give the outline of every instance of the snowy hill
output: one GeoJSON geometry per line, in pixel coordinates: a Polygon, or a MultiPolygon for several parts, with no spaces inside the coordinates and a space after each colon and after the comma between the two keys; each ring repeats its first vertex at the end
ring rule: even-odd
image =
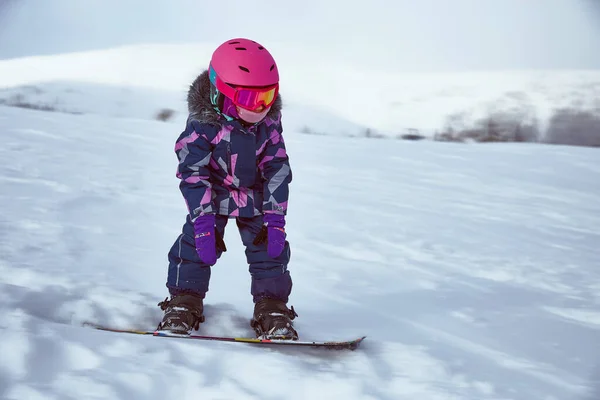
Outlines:
{"type": "MultiPolygon", "coordinates": [[[[600,258],[597,247],[600,236],[600,172],[597,149],[534,145],[461,145],[430,142],[410,143],[303,135],[288,129],[286,136],[294,171],[288,230],[293,255],[290,267],[295,284],[291,300],[300,315],[296,325],[303,339],[332,339],[367,334],[367,340],[356,352],[326,352],[260,348],[228,343],[194,343],[94,331],[80,326],[85,320],[120,327],[153,329],[161,315],[156,304],[165,297],[166,253],[181,227],[185,212],[174,175],[173,143],[182,128],[183,118],[167,123],[140,119],[56,113],[0,106],[1,159],[0,180],[0,355],[0,399],[60,399],[237,398],[443,399],[594,400],[599,394],[600,258]]],[[[214,269],[204,333],[247,336],[252,308],[247,268],[239,236],[232,225],[226,232],[228,251],[214,269]]]]}
{"type": "MultiPolygon", "coordinates": [[[[600,117],[600,71],[545,70],[413,73],[366,70],[342,64],[335,60],[323,57],[318,65],[310,62],[310,51],[299,58],[297,50],[276,41],[270,47],[277,56],[282,72],[282,93],[286,106],[290,108],[290,128],[334,135],[363,136],[367,128],[386,136],[395,137],[415,129],[427,137],[442,130],[449,124],[456,128],[473,126],[479,119],[495,114],[507,114],[518,123],[538,125],[542,135],[556,110],[565,108],[589,112],[600,117]],[[377,79],[371,79],[376,71],[377,79]]],[[[125,46],[111,49],[45,56],[36,56],[0,61],[0,102],[9,104],[20,102],[74,112],[92,112],[105,115],[153,118],[160,109],[168,108],[185,114],[185,93],[189,84],[210,59],[212,45],[170,44],[125,46]]]]}

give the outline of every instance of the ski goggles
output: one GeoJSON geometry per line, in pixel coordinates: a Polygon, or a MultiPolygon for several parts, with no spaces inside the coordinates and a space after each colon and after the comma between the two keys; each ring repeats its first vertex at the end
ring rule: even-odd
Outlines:
{"type": "Polygon", "coordinates": [[[249,87],[239,86],[235,87],[228,84],[219,78],[212,66],[209,69],[209,77],[212,84],[216,87],[218,91],[232,100],[235,105],[249,110],[254,111],[263,106],[266,108],[270,107],[274,102],[277,96],[279,88],[279,84],[277,84],[265,87],[249,87]]]}

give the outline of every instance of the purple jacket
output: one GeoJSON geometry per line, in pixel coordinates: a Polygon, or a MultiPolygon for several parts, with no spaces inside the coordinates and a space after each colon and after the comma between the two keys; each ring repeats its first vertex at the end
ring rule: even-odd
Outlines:
{"type": "Polygon", "coordinates": [[[210,84],[206,70],[193,82],[188,93],[188,108],[190,113],[184,130],[176,142],[175,151],[179,160],[176,176],[181,179],[180,188],[187,205],[191,219],[206,214],[218,214],[233,217],[251,217],[265,213],[286,214],[289,191],[288,187],[292,179],[292,174],[282,134],[281,115],[281,100],[279,96],[265,119],[260,123],[247,127],[238,120],[230,118],[216,111],[210,102],[210,84]]]}

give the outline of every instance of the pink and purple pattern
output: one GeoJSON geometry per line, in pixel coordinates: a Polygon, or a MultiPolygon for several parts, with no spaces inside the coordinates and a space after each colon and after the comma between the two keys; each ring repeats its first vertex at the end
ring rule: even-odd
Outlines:
{"type": "Polygon", "coordinates": [[[236,120],[229,121],[223,120],[220,127],[191,119],[175,144],[175,151],[179,159],[177,177],[181,179],[180,188],[186,201],[191,218],[213,213],[233,217],[251,217],[265,213],[283,214],[287,213],[288,187],[292,177],[288,156],[283,139],[280,117],[275,119],[267,118],[261,123],[248,128],[243,126],[236,120]]]}

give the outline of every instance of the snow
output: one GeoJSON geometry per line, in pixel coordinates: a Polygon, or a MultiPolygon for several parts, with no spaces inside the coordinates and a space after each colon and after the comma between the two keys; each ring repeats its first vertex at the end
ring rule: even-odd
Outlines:
{"type": "MultiPolygon", "coordinates": [[[[368,71],[324,59],[317,69],[275,41],[285,85],[284,133],[294,172],[287,229],[292,248],[293,305],[299,315],[296,325],[302,340],[334,340],[368,336],[357,351],[332,352],[313,349],[265,348],[245,344],[189,341],[97,331],[83,325],[87,322],[119,328],[153,329],[162,316],[157,304],[166,297],[167,251],[179,233],[186,211],[175,174],[174,142],[186,123],[185,90],[208,58],[212,46],[201,44],[136,45],[0,61],[0,240],[0,399],[200,399],[280,399],[593,400],[600,398],[600,169],[598,149],[532,144],[468,144],[365,139],[365,128],[374,128],[391,137],[412,127],[428,133],[438,129],[448,115],[466,110],[474,118],[496,108],[513,109],[524,105],[544,122],[555,107],[577,105],[583,109],[599,108],[600,71],[513,71],[446,73],[380,73],[382,87],[374,87],[368,71]],[[346,92],[348,81],[362,94],[376,89],[382,105],[346,92]],[[174,109],[172,121],[156,121],[158,110],[174,109]],[[50,108],[53,112],[6,106],[15,103],[35,108],[50,108]],[[318,91],[326,82],[330,91],[318,91]]],[[[228,249],[213,271],[202,335],[249,336],[252,305],[245,254],[234,224],[229,224],[224,236],[228,249]]]]}
{"type": "MultiPolygon", "coordinates": [[[[345,339],[365,334],[368,338],[356,352],[256,348],[248,345],[209,342],[195,343],[95,331],[81,324],[91,322],[122,328],[152,329],[160,318],[158,302],[165,297],[166,254],[186,215],[174,175],[172,147],[183,121],[166,122],[91,114],[79,115],[4,107],[0,108],[1,151],[0,284],[0,355],[0,398],[198,398],[303,398],[552,399],[583,399],[594,384],[599,366],[600,275],[597,245],[600,235],[600,176],[597,149],[517,144],[489,145],[397,141],[305,135],[288,129],[286,137],[295,173],[287,228],[294,252],[291,267],[295,285],[291,303],[298,311],[297,327],[303,339],[345,339]]],[[[225,237],[229,250],[215,268],[206,308],[207,322],[201,329],[208,334],[247,336],[252,307],[247,269],[238,234],[229,226],[225,237]]]]}
{"type": "MultiPolygon", "coordinates": [[[[275,41],[269,47],[276,56],[281,70],[282,93],[288,112],[289,128],[324,135],[364,136],[367,127],[381,135],[395,137],[415,129],[428,137],[444,129],[452,116],[460,116],[454,127],[469,127],[480,119],[496,113],[507,113],[529,124],[538,123],[542,133],[556,109],[568,108],[600,114],[600,70],[531,70],[444,72],[391,72],[374,68],[366,70],[322,57],[318,64],[312,63],[307,52],[299,59],[298,50],[275,41]]],[[[184,118],[186,89],[198,73],[204,69],[213,49],[212,44],[130,45],[107,49],[43,56],[31,56],[0,62],[0,103],[23,103],[75,113],[92,112],[103,115],[151,119],[163,108],[173,109],[178,117],[184,118]]]]}

